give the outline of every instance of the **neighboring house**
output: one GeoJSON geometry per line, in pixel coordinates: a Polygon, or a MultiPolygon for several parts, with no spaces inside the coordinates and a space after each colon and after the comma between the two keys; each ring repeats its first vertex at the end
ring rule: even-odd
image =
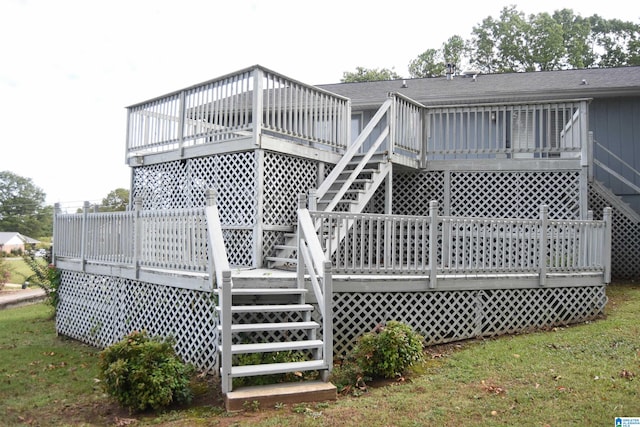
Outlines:
{"type": "MultiPolygon", "coordinates": [[[[310,86],[257,65],[128,108],[127,161],[132,168],[131,211],[115,213],[56,214],[54,223],[55,263],[62,273],[56,324],[58,332],[97,346],[110,345],[131,330],[145,329],[153,334],[174,336],[179,355],[204,370],[221,371],[223,392],[229,392],[234,377],[309,370],[330,371],[334,354],[343,355],[361,334],[390,319],[407,322],[433,344],[480,336],[489,336],[594,319],[603,312],[612,271],[611,248],[628,261],[618,264],[621,277],[638,274],[638,215],[606,187],[614,177],[637,187],[633,172],[640,164],[636,150],[640,68],[493,75],[310,86]],[[237,367],[240,354],[303,350],[305,361],[237,367]]],[[[617,191],[634,204],[633,190],[617,191]]]]}
{"type": "Polygon", "coordinates": [[[22,251],[35,249],[35,247],[40,241],[31,238],[23,235],[17,232],[0,232],[0,252],[8,254],[14,251],[22,251]]]}

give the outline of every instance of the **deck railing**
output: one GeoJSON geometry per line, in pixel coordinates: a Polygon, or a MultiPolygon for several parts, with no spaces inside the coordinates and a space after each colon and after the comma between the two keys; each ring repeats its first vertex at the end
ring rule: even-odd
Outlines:
{"type": "Polygon", "coordinates": [[[577,101],[518,104],[514,103],[436,107],[427,107],[428,132],[426,152],[429,159],[443,159],[484,157],[491,158],[500,155],[515,158],[538,157],[578,157],[585,154],[587,143],[587,100],[577,101]]]}
{"type": "Polygon", "coordinates": [[[256,66],[176,92],[128,107],[127,144],[127,160],[137,156],[183,149],[198,145],[219,143],[250,137],[259,145],[261,132],[278,134],[332,150],[344,150],[349,140],[350,118],[350,104],[348,99],[296,81],[261,67],[256,66]]]}
{"type": "Polygon", "coordinates": [[[600,272],[609,280],[610,260],[611,209],[606,207],[603,221],[585,220],[552,220],[548,218],[547,207],[542,206],[538,220],[473,218],[439,216],[437,202],[431,202],[429,217],[325,212],[312,212],[311,215],[319,231],[325,255],[332,259],[334,274],[382,274],[429,275],[431,287],[436,287],[437,275],[512,274],[539,274],[543,285],[548,274],[563,273],[600,272]],[[337,248],[330,247],[336,242],[340,242],[337,248]]]}
{"type": "Polygon", "coordinates": [[[204,208],[181,209],[154,211],[142,211],[139,207],[133,211],[119,212],[91,213],[87,202],[83,213],[75,214],[56,213],[54,221],[54,259],[64,258],[74,260],[84,267],[87,262],[101,264],[114,264],[127,267],[205,273],[208,267],[207,224],[204,208]]]}

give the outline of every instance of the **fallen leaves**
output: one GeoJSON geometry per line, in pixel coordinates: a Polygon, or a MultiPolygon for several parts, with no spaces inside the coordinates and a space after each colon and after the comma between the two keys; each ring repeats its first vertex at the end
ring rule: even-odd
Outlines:
{"type": "Polygon", "coordinates": [[[483,379],[481,382],[481,388],[486,392],[492,394],[498,395],[502,395],[507,393],[507,390],[503,387],[485,382],[483,379]]]}
{"type": "Polygon", "coordinates": [[[625,369],[623,369],[620,373],[619,375],[620,377],[628,380],[632,380],[635,376],[636,375],[632,372],[625,369]]]}

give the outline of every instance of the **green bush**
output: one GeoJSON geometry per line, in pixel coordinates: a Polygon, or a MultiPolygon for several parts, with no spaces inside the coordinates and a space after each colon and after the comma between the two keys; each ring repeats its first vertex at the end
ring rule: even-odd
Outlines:
{"type": "Polygon", "coordinates": [[[365,334],[360,337],[353,351],[353,357],[357,365],[362,369],[363,373],[376,377],[392,378],[398,375],[402,375],[409,367],[423,360],[423,338],[412,330],[409,326],[397,321],[390,321],[384,326],[379,326],[373,331],[365,334]]]}
{"type": "Polygon", "coordinates": [[[172,340],[167,340],[156,337],[149,337],[146,331],[131,333],[119,342],[107,348],[100,353],[99,369],[103,387],[107,393],[113,397],[122,405],[132,410],[158,409],[176,403],[189,403],[192,397],[190,381],[194,371],[193,367],[180,361],[175,352],[172,345],[172,340]]]}
{"type": "Polygon", "coordinates": [[[8,283],[10,276],[10,271],[9,267],[2,257],[1,259],[0,257],[0,289],[1,291],[4,287],[6,283],[8,283]]]}

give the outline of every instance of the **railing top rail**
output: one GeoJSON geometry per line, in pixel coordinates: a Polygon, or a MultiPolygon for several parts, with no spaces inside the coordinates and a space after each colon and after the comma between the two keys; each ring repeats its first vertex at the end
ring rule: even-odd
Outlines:
{"type": "Polygon", "coordinates": [[[428,105],[424,107],[429,110],[448,109],[472,108],[487,107],[506,107],[524,105],[543,105],[578,104],[584,102],[588,102],[592,101],[592,98],[577,98],[575,99],[554,99],[531,101],[522,101],[502,102],[484,103],[458,104],[428,105]]]}
{"type": "Polygon", "coordinates": [[[387,97],[394,97],[400,99],[417,107],[422,108],[428,108],[428,107],[418,101],[415,100],[407,96],[397,92],[389,92],[387,97]]]}
{"type": "MultiPolygon", "coordinates": [[[[423,220],[431,217],[425,215],[390,215],[386,214],[366,213],[334,212],[316,211],[309,211],[312,218],[328,218],[351,219],[389,220],[423,220]]],[[[538,218],[510,218],[488,217],[466,217],[458,216],[438,215],[439,219],[446,222],[458,221],[459,222],[468,221],[466,222],[489,221],[500,223],[516,222],[521,223],[536,223],[540,221],[538,218]]],[[[603,222],[602,220],[560,219],[552,219],[550,218],[548,222],[565,224],[569,223],[584,224],[592,223],[599,224],[603,222]]]]}
{"type": "Polygon", "coordinates": [[[165,99],[177,96],[181,93],[193,90],[219,81],[223,81],[227,79],[248,73],[257,69],[259,69],[267,73],[292,82],[302,86],[308,87],[320,93],[323,93],[345,101],[349,101],[349,98],[334,93],[318,87],[301,82],[297,80],[271,70],[265,67],[256,64],[252,66],[199,83],[183,88],[158,96],[127,106],[126,109],[132,109],[165,99]]]}

